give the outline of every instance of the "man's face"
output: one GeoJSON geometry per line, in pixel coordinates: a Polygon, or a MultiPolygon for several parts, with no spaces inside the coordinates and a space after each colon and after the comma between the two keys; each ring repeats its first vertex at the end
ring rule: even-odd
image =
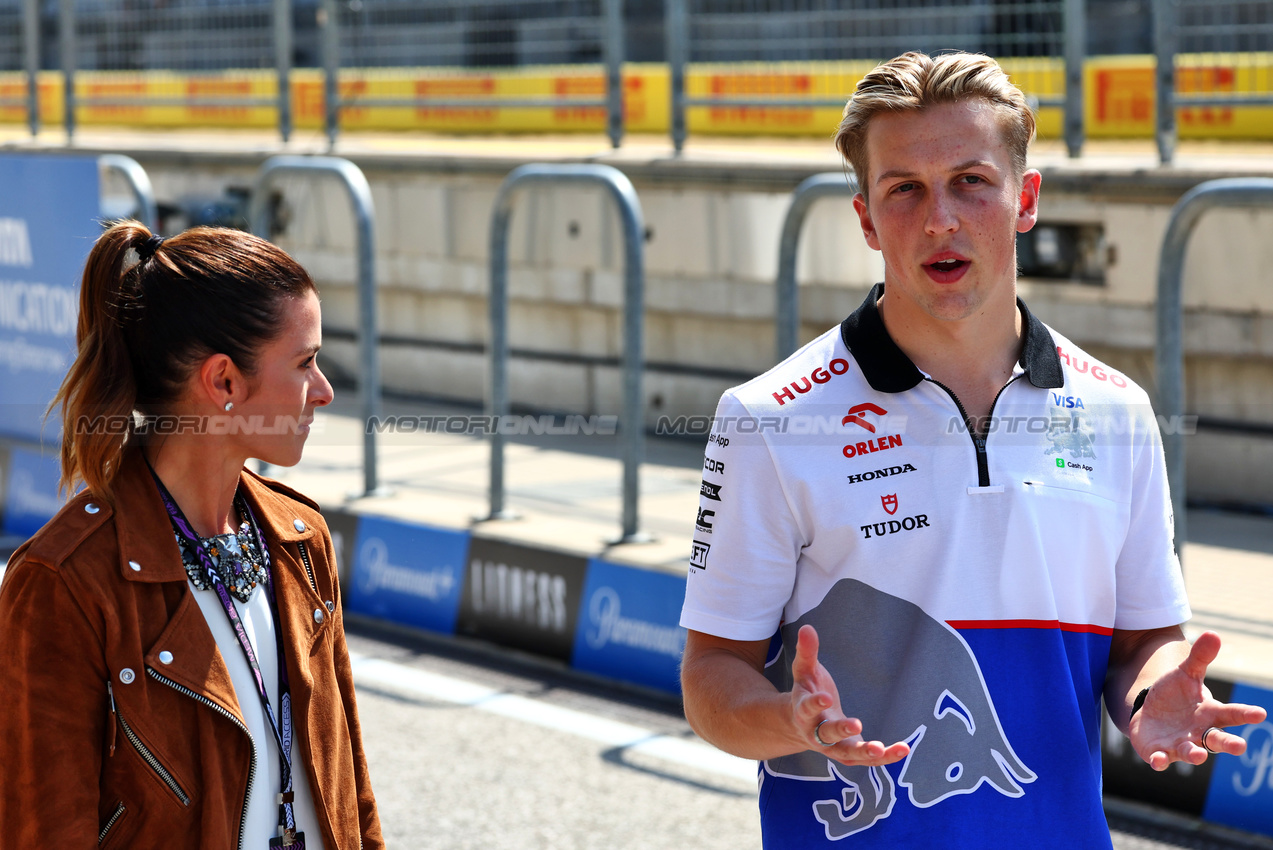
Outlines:
{"type": "Polygon", "coordinates": [[[1040,175],[1028,170],[1021,181],[1016,178],[995,110],[987,101],[973,100],[899,113],[882,113],[872,119],[867,131],[869,207],[861,194],[854,201],[868,245],[882,252],[885,266],[886,301],[897,318],[958,320],[972,316],[1015,295],[1016,260],[1015,236],[1032,228],[1036,220],[1040,175]]]}

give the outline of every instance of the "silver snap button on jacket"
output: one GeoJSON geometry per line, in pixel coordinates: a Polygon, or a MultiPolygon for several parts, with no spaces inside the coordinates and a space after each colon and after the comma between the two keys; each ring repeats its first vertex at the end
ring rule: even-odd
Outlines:
{"type": "Polygon", "coordinates": [[[295,519],[293,524],[297,532],[302,532],[306,530],[305,523],[299,519],[295,519]]]}
{"type": "Polygon", "coordinates": [[[135,679],[135,674],[132,668],[123,668],[119,673],[118,677],[120,682],[124,684],[131,684],[135,679]]]}
{"type": "Polygon", "coordinates": [[[129,567],[134,571],[139,571],[142,569],[140,564],[138,562],[130,560],[128,563],[129,567]]]}
{"type": "Polygon", "coordinates": [[[324,612],[322,608],[318,608],[314,610],[313,616],[316,623],[322,623],[324,619],[324,612]]]}
{"type": "Polygon", "coordinates": [[[171,652],[165,650],[165,651],[160,652],[158,657],[161,663],[166,664],[170,664],[173,660],[173,656],[171,652]]]}

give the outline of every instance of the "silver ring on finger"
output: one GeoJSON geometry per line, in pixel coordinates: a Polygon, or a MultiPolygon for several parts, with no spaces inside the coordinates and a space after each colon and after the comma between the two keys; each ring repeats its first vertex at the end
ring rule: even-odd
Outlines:
{"type": "Polygon", "coordinates": [[[814,737],[818,744],[823,747],[830,747],[839,742],[828,742],[822,739],[820,735],[820,729],[822,725],[829,721],[825,718],[816,725],[814,732],[814,737]]]}
{"type": "Polygon", "coordinates": [[[1204,749],[1213,754],[1217,754],[1221,752],[1220,750],[1212,749],[1207,742],[1208,736],[1213,732],[1220,732],[1221,730],[1217,727],[1211,726],[1201,735],[1201,742],[1204,749]]]}

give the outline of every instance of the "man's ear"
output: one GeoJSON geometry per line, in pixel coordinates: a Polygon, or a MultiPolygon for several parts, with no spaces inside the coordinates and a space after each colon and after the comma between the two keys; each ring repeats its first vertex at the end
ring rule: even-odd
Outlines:
{"type": "Polygon", "coordinates": [[[1032,169],[1026,171],[1023,177],[1021,189],[1019,195],[1019,209],[1016,228],[1018,232],[1023,233],[1029,231],[1036,224],[1038,217],[1041,174],[1036,170],[1032,169]]]}
{"type": "Polygon", "coordinates": [[[865,239],[869,247],[877,251],[881,250],[877,233],[872,220],[866,198],[861,192],[853,197],[853,204],[859,218],[860,225],[865,239]]]}

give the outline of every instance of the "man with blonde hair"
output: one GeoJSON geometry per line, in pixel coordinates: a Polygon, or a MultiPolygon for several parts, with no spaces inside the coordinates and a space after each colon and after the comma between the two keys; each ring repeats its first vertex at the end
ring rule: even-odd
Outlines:
{"type": "Polygon", "coordinates": [[[1222,727],[1262,721],[1263,709],[1212,700],[1202,678],[1219,650],[1219,637],[1205,632],[1191,647],[1179,625],[1191,616],[1172,544],[1172,521],[1158,428],[1144,391],[1036,319],[1016,296],[1015,238],[1036,224],[1041,177],[1025,160],[1035,123],[1022,95],[994,61],[981,55],[908,53],[870,71],[847,104],[835,144],[856,172],[861,192],[854,201],[865,241],[884,256],[884,279],[852,315],[766,374],[723,394],[709,443],[682,624],[689,630],[682,675],[686,714],[699,735],[730,753],[759,760],[762,833],[766,848],[824,846],[848,837],[853,847],[1110,847],[1100,796],[1101,699],[1140,755],[1158,771],[1176,760],[1199,764],[1214,752],[1242,753],[1246,743],[1222,727]]]}

